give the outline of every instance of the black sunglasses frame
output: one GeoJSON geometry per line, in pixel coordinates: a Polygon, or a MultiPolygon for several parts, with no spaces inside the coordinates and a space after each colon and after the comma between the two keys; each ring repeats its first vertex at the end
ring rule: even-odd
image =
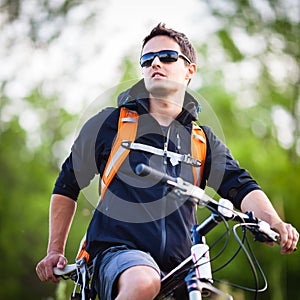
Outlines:
{"type": "Polygon", "coordinates": [[[141,56],[140,61],[141,68],[142,67],[150,67],[155,57],[158,57],[161,62],[164,63],[170,63],[175,62],[177,61],[179,57],[183,59],[189,64],[191,64],[191,62],[185,55],[178,52],[179,51],[171,50],[161,50],[163,51],[155,52],[150,52],[145,54],[141,56]]]}

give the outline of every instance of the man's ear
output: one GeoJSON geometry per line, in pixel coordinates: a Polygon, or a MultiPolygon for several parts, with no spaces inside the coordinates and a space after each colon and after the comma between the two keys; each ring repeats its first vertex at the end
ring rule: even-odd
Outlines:
{"type": "Polygon", "coordinates": [[[194,73],[196,72],[197,68],[197,67],[195,63],[192,63],[188,65],[187,69],[186,78],[184,79],[189,80],[192,78],[194,73]]]}

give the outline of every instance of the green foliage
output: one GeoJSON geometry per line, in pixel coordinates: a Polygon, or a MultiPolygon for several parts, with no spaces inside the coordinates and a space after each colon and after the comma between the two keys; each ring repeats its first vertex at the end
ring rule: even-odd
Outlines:
{"type": "MultiPolygon", "coordinates": [[[[212,12],[226,26],[217,33],[228,59],[236,66],[236,73],[243,62],[251,58],[259,62],[261,70],[257,79],[246,84],[242,81],[236,92],[228,91],[224,88],[221,81],[211,81],[203,86],[199,91],[212,106],[218,116],[223,129],[227,144],[240,165],[249,170],[268,195],[280,215],[299,229],[300,225],[297,213],[300,208],[298,199],[300,191],[298,182],[300,169],[299,154],[296,149],[296,145],[299,140],[299,113],[295,107],[299,107],[299,46],[299,24],[291,21],[282,9],[283,1],[265,1],[270,11],[253,6],[254,2],[242,1],[229,1],[233,9],[227,13],[209,1],[212,12]],[[280,127],[282,119],[274,119],[273,110],[278,107],[284,109],[293,121],[295,128],[293,132],[293,145],[283,147],[278,133],[290,130],[292,127],[280,127]],[[263,37],[266,46],[262,52],[249,51],[242,53],[241,49],[245,49],[234,38],[230,38],[233,31],[237,29],[251,39],[257,36],[263,37]],[[286,58],[297,65],[297,75],[290,73],[278,80],[272,70],[269,60],[270,56],[274,59],[272,63],[280,62],[282,58],[286,58]],[[250,105],[244,105],[242,89],[252,90],[253,95],[257,95],[256,100],[250,105]],[[262,13],[268,13],[275,15],[272,19],[261,18],[262,13]],[[277,39],[282,43],[282,48],[278,48],[274,43],[277,39]],[[240,49],[241,55],[237,56],[237,49],[240,49]]],[[[297,297],[297,284],[299,280],[299,255],[296,253],[287,257],[280,256],[278,246],[271,249],[256,244],[255,251],[269,281],[269,289],[257,299],[292,299],[297,297]]],[[[248,278],[245,274],[245,263],[238,262],[224,271],[224,278],[232,278],[234,282],[248,278]]],[[[205,69],[211,78],[216,77],[210,72],[220,74],[208,65],[205,69]]],[[[199,48],[200,53],[205,54],[209,46],[199,48]]],[[[283,64],[281,71],[288,68],[288,64],[283,64]]],[[[246,295],[247,299],[252,299],[250,295],[246,295]]],[[[222,77],[228,75],[224,72],[222,77]]]]}
{"type": "MultiPolygon", "coordinates": [[[[62,16],[64,16],[74,7],[81,4],[81,0],[66,0],[55,3],[50,0],[43,1],[37,1],[35,4],[36,8],[35,14],[31,15],[29,21],[29,36],[31,40],[35,43],[39,44],[41,41],[41,30],[43,30],[43,26],[49,22],[58,22],[62,20],[62,16]]],[[[18,0],[3,0],[0,4],[3,11],[4,18],[4,22],[9,23],[21,18],[24,8],[23,6],[27,4],[22,3],[22,1],[18,0]]],[[[45,42],[50,43],[61,34],[59,31],[55,31],[45,42]]]]}
{"type": "MultiPolygon", "coordinates": [[[[221,1],[207,1],[207,5],[222,27],[197,49],[203,60],[204,65],[200,72],[204,82],[196,91],[208,102],[216,116],[224,134],[226,143],[243,168],[247,168],[269,196],[280,215],[299,229],[300,225],[298,214],[300,207],[298,199],[300,193],[299,180],[300,169],[299,154],[299,100],[299,24],[291,18],[282,1],[263,1],[268,8],[263,9],[254,5],[257,1],[245,1],[231,0],[226,2],[227,10],[222,5],[218,7],[221,1]],[[290,116],[295,129],[290,131],[293,135],[292,144],[285,146],[278,135],[282,119],[274,119],[273,110],[280,107],[290,116]],[[250,62],[258,66],[259,71],[255,80],[246,79],[247,69],[235,83],[229,75],[236,75],[243,65],[250,62]],[[248,48],[238,42],[237,33],[245,35],[252,42],[248,48]],[[212,49],[224,55],[224,60],[216,64],[213,58],[211,62],[212,49]],[[280,77],[273,69],[276,62],[280,62],[280,77]],[[249,92],[250,103],[245,95],[245,91],[249,92]]],[[[11,79],[1,83],[0,113],[1,117],[0,138],[1,145],[0,152],[0,252],[4,271],[0,276],[1,286],[0,299],[54,299],[56,287],[50,283],[40,283],[35,274],[35,265],[46,253],[48,230],[48,211],[50,195],[61,163],[71,145],[65,145],[64,139],[75,130],[75,116],[66,111],[56,97],[45,96],[41,85],[37,86],[24,96],[20,102],[24,110],[17,114],[7,114],[8,108],[14,100],[2,92],[11,79]],[[37,121],[32,128],[26,124],[33,119],[37,121]]],[[[288,256],[280,256],[278,246],[272,248],[256,243],[254,248],[269,281],[269,289],[257,299],[294,299],[298,296],[299,268],[299,252],[288,256]]],[[[51,8],[50,1],[42,1],[44,15],[34,14],[30,23],[29,34],[32,41],[39,43],[39,31],[43,24],[64,17],[69,9],[80,3],[80,1],[64,1],[56,8],[51,8]]],[[[67,245],[67,255],[70,260],[75,256],[79,242],[91,217],[92,206],[81,196],[67,245]]],[[[222,271],[216,273],[216,277],[248,285],[254,285],[252,279],[245,270],[247,266],[244,258],[239,256],[236,262],[232,263],[222,271]]],[[[11,22],[20,17],[20,1],[4,1],[2,5],[7,14],[6,22],[11,22]]],[[[120,70],[123,74],[121,83],[136,79],[138,75],[134,64],[126,57],[120,70]]],[[[200,118],[202,124],[210,124],[211,118],[205,105],[200,118]]],[[[66,290],[71,287],[62,285],[57,292],[57,299],[63,299],[66,290]]],[[[238,299],[251,299],[254,297],[232,290],[238,299]]],[[[222,259],[226,260],[237,246],[233,242],[222,259]]],[[[60,33],[54,32],[46,42],[50,44],[60,33]]],[[[221,232],[217,230],[207,240],[212,242],[221,232]]],[[[121,92],[118,88],[124,84],[117,87],[113,94],[121,92]]],[[[222,261],[215,261],[216,268],[222,261]]],[[[204,210],[200,210],[201,217],[204,210]]]]}
{"type": "Polygon", "coordinates": [[[36,261],[36,254],[41,255],[45,248],[47,241],[45,234],[47,231],[47,207],[44,198],[49,197],[49,193],[51,186],[49,179],[54,174],[46,163],[36,157],[30,159],[25,153],[29,151],[24,147],[25,143],[25,132],[21,129],[16,120],[12,120],[7,129],[1,132],[1,146],[0,159],[2,167],[0,174],[1,193],[0,197],[1,217],[1,230],[0,249],[5,271],[0,274],[2,285],[1,294],[2,298],[15,298],[32,299],[30,295],[26,295],[24,287],[31,293],[38,295],[41,292],[35,288],[41,288],[32,272],[36,261]]]}
{"type": "MultiPolygon", "coordinates": [[[[59,126],[64,123],[71,122],[72,116],[62,109],[58,108],[55,99],[45,99],[36,90],[23,101],[26,106],[42,115],[41,122],[37,132],[32,133],[41,140],[40,144],[30,145],[31,138],[30,133],[25,131],[20,124],[21,116],[14,116],[9,120],[1,123],[0,140],[1,140],[0,157],[1,168],[0,175],[0,226],[1,230],[0,245],[0,254],[3,259],[4,269],[0,276],[2,287],[0,294],[2,299],[37,299],[43,295],[46,296],[53,293],[54,286],[47,284],[42,284],[34,273],[36,261],[44,256],[47,244],[48,216],[49,199],[55,178],[58,170],[56,164],[57,162],[53,160],[52,147],[56,142],[63,138],[63,130],[59,126]]],[[[4,115],[6,102],[4,96],[1,108],[1,115],[4,115]]]]}
{"type": "Polygon", "coordinates": [[[222,29],[223,30],[219,30],[217,34],[221,42],[224,49],[230,57],[232,61],[239,61],[243,59],[243,55],[242,54],[236,46],[231,38],[229,34],[226,30],[222,29]]]}

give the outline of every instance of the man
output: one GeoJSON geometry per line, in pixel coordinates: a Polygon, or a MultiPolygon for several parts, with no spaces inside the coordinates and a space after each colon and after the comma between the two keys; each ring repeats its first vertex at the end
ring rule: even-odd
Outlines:
{"type": "MultiPolygon", "coordinates": [[[[192,122],[197,118],[198,104],[186,91],[186,87],[196,71],[196,52],[185,35],[159,24],[144,40],[140,61],[144,79],[119,96],[119,104],[137,112],[139,116],[136,143],[142,149],[132,149],[104,194],[95,212],[87,233],[87,248],[95,263],[94,273],[95,287],[101,299],[152,299],[159,293],[161,272],[168,272],[189,255],[191,243],[189,230],[195,222],[195,207],[186,202],[182,203],[161,183],[137,177],[132,170],[141,162],[175,177],[179,176],[190,182],[194,181],[191,165],[170,159],[177,153],[190,154],[192,122]]],[[[47,256],[37,266],[37,274],[42,281],[49,280],[59,282],[53,274],[53,267],[64,268],[66,261],[64,254],[66,240],[76,207],[76,200],[80,190],[87,185],[96,173],[103,174],[118,127],[120,108],[110,108],[103,111],[87,122],[73,146],[72,152],[65,162],[54,188],[50,210],[50,232],[47,256]]],[[[207,183],[223,197],[232,201],[236,208],[246,211],[254,211],[257,217],[266,221],[281,235],[281,253],[290,253],[295,250],[299,235],[294,227],[282,221],[264,193],[246,170],[241,169],[222,142],[207,127],[203,127],[206,137],[207,151],[203,174],[200,185],[203,189],[207,183]]]]}

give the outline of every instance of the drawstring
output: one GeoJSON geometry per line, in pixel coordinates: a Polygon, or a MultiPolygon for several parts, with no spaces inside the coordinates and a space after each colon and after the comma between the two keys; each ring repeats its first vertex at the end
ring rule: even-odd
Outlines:
{"type": "Polygon", "coordinates": [[[177,147],[178,151],[181,150],[181,142],[180,137],[178,132],[176,136],[177,140],[177,147]]]}
{"type": "Polygon", "coordinates": [[[164,145],[164,150],[163,161],[164,165],[167,165],[167,159],[168,155],[167,157],[168,147],[169,141],[170,131],[171,125],[168,129],[166,136],[166,139],[164,145]]]}

